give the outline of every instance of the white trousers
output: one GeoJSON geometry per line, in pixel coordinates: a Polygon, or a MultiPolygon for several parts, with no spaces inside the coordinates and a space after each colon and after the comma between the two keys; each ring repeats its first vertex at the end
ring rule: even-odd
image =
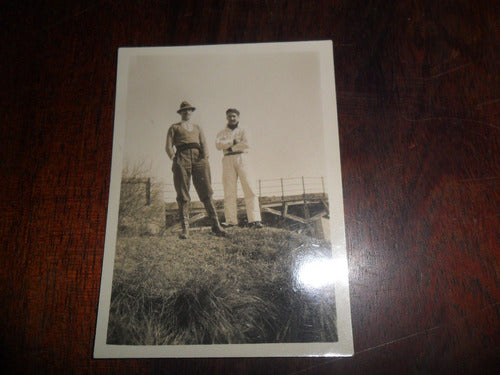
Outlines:
{"type": "Polygon", "coordinates": [[[246,153],[223,156],[223,176],[224,198],[224,204],[225,220],[226,224],[238,225],[237,214],[237,181],[239,177],[244,195],[248,222],[251,223],[257,221],[261,221],[261,216],[258,197],[255,188],[252,174],[249,167],[246,153]]]}

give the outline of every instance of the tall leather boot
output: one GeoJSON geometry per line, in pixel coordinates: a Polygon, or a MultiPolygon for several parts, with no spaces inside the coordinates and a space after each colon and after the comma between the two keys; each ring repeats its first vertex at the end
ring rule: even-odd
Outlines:
{"type": "Polygon", "coordinates": [[[221,227],[215,207],[213,200],[209,198],[203,201],[204,205],[209,218],[212,220],[212,232],[219,236],[223,237],[227,234],[226,233],[222,227],[221,227]]]}
{"type": "Polygon", "coordinates": [[[184,239],[187,239],[189,236],[189,203],[179,203],[179,213],[182,229],[182,231],[178,238],[184,239]]]}

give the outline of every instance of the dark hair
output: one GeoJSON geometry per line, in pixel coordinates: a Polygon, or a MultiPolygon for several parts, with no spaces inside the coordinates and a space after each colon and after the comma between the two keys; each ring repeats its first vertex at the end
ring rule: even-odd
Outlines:
{"type": "Polygon", "coordinates": [[[240,113],[237,109],[233,108],[229,108],[228,110],[227,108],[226,115],[230,113],[236,113],[239,117],[240,113]]]}

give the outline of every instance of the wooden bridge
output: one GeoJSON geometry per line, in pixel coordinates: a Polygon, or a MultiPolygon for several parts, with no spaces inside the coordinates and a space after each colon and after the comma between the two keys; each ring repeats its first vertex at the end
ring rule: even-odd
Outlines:
{"type": "MultiPolygon", "coordinates": [[[[315,237],[329,239],[329,205],[323,177],[315,178],[299,177],[301,178],[284,178],[258,181],[259,193],[259,199],[264,225],[283,227],[310,235],[315,237]]],[[[167,201],[165,209],[166,226],[172,231],[180,230],[177,215],[178,207],[175,201],[175,191],[172,185],[166,185],[166,192],[167,201]]],[[[203,204],[194,200],[191,204],[191,216],[190,221],[196,230],[196,223],[201,231],[206,225],[206,215],[203,204]]],[[[244,224],[246,220],[246,210],[242,192],[240,191],[237,198],[238,215],[240,223],[244,224]]],[[[224,204],[222,197],[220,197],[218,184],[213,184],[215,205],[220,218],[222,217],[224,204]]]]}

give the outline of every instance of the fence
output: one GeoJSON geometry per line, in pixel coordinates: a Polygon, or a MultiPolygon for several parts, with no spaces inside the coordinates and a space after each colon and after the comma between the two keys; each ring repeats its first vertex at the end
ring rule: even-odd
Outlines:
{"type": "Polygon", "coordinates": [[[150,206],[151,202],[151,179],[149,178],[126,178],[122,179],[122,184],[144,184],[145,186],[145,204],[150,206]]]}
{"type": "MultiPolygon", "coordinates": [[[[326,185],[323,177],[295,177],[293,178],[259,179],[257,183],[259,197],[279,197],[283,199],[287,196],[294,196],[298,195],[303,196],[307,194],[321,194],[326,197],[326,185]]],[[[176,198],[176,192],[173,184],[164,184],[164,198],[165,202],[175,202],[176,198]]],[[[213,199],[223,199],[224,196],[223,183],[212,183],[212,188],[214,192],[213,199]]],[[[238,184],[237,193],[237,197],[243,197],[243,192],[240,184],[238,184]]],[[[191,188],[191,198],[196,202],[198,198],[193,188],[191,188]]]]}

